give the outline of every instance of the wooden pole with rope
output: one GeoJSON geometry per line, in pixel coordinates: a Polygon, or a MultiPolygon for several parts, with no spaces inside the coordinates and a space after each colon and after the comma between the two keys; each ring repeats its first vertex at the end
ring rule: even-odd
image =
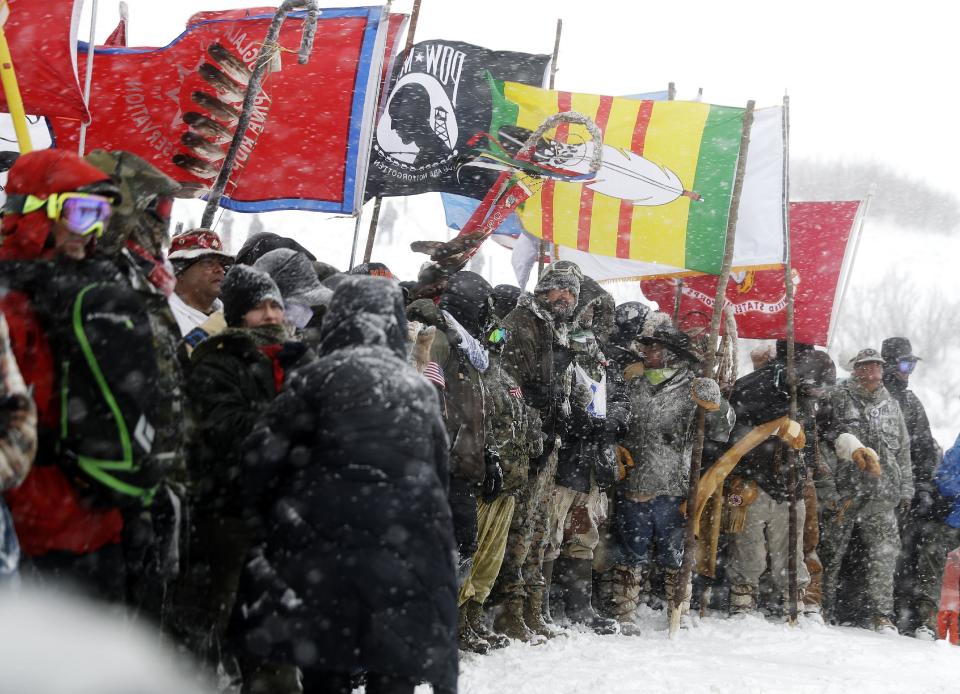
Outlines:
{"type": "MultiPolygon", "coordinates": [[[[375,196],[374,203],[363,258],[364,263],[370,262],[375,242],[382,200],[382,196],[375,196]]],[[[411,14],[410,23],[403,52],[401,55],[406,56],[413,47],[415,34],[420,12],[420,9],[422,0],[415,0],[411,14]]],[[[358,215],[357,230],[359,230],[360,218],[362,218],[362,210],[360,215],[358,215]]],[[[351,268],[354,259],[351,256],[351,268]]],[[[354,246],[357,244],[355,238],[354,246]]]]}
{"type": "Polygon", "coordinates": [[[14,126],[19,148],[21,155],[31,152],[32,148],[25,111],[14,68],[13,62],[3,27],[10,15],[10,7],[6,0],[1,0],[0,5],[0,79],[7,103],[7,107],[14,126]]]}
{"type": "MultiPolygon", "coordinates": [[[[558,56],[562,30],[562,19],[558,18],[556,25],[555,42],[551,62],[551,68],[549,80],[549,89],[553,91],[555,84],[555,75],[558,70],[557,65],[558,56]]],[[[538,246],[539,250],[538,255],[538,278],[543,275],[544,267],[544,256],[546,252],[546,241],[540,239],[538,246]]],[[[556,244],[552,244],[551,261],[556,261],[556,244]]]]}
{"type": "MultiPolygon", "coordinates": [[[[795,289],[792,276],[792,257],[789,208],[789,97],[785,95],[783,101],[783,132],[784,154],[783,177],[784,255],[784,277],[787,303],[786,310],[786,369],[789,392],[789,418],[794,421],[798,421],[795,343],[795,316],[794,305],[795,289]]],[[[792,446],[785,446],[788,469],[789,488],[788,505],[788,620],[791,625],[797,624],[798,605],[797,548],[798,535],[797,500],[797,489],[798,479],[796,466],[797,454],[792,446]]]]}
{"type": "MultiPolygon", "coordinates": [[[[701,376],[712,378],[716,360],[716,354],[726,286],[728,281],[733,258],[739,205],[743,187],[755,102],[750,100],[744,109],[741,140],[729,212],[724,251],[710,325],[707,350],[702,367],[701,376]]],[[[674,599],[678,604],[669,604],[669,634],[672,639],[679,630],[687,596],[687,587],[691,580],[696,551],[696,514],[692,512],[696,508],[697,490],[699,481],[706,427],[704,407],[697,407],[696,431],[690,463],[689,486],[686,506],[688,510],[684,541],[684,552],[674,599]]]]}

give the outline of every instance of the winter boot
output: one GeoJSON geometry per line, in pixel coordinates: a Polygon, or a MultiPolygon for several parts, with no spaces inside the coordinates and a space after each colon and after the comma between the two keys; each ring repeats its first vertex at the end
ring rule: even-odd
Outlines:
{"type": "Polygon", "coordinates": [[[489,644],[475,633],[467,617],[466,604],[458,610],[458,646],[461,651],[465,651],[483,654],[487,653],[489,649],[489,644]]]}
{"type": "Polygon", "coordinates": [[[870,628],[874,631],[886,635],[897,635],[899,632],[897,628],[889,618],[886,615],[881,614],[873,616],[870,623],[870,628]]]}
{"type": "Polygon", "coordinates": [[[746,584],[739,584],[731,586],[729,593],[729,611],[730,615],[742,615],[755,613],[757,609],[757,591],[756,587],[746,584]]]}
{"type": "Polygon", "coordinates": [[[523,598],[511,595],[502,605],[501,609],[494,619],[494,631],[510,639],[514,639],[523,642],[529,642],[535,637],[535,633],[525,624],[524,613],[525,604],[523,598]]]}
{"type": "Polygon", "coordinates": [[[489,644],[490,648],[496,649],[505,647],[509,645],[509,639],[503,635],[490,630],[486,623],[482,604],[474,600],[468,600],[460,609],[466,611],[468,621],[475,634],[489,644]]]}
{"type": "Polygon", "coordinates": [[[611,589],[611,612],[613,617],[619,623],[621,635],[636,636],[641,635],[641,631],[634,621],[640,598],[641,587],[644,581],[644,573],[642,568],[623,565],[615,565],[612,570],[613,577],[611,589]]]}
{"type": "Polygon", "coordinates": [[[562,557],[558,561],[559,566],[555,569],[558,573],[558,581],[563,587],[563,598],[566,616],[572,623],[585,625],[599,634],[612,634],[617,633],[617,625],[616,620],[600,616],[594,611],[591,603],[592,593],[592,560],[574,559],[562,557]]]}
{"type": "Polygon", "coordinates": [[[615,575],[612,568],[602,573],[594,573],[593,596],[593,603],[596,611],[600,614],[607,617],[616,618],[613,611],[615,575]]]}
{"type": "Polygon", "coordinates": [[[546,620],[543,611],[543,605],[545,601],[543,594],[547,592],[545,587],[527,587],[528,597],[524,603],[523,610],[523,620],[528,628],[536,635],[549,639],[564,633],[556,625],[546,620]]]}
{"type": "Polygon", "coordinates": [[[545,582],[541,612],[544,621],[552,626],[565,619],[563,596],[564,585],[556,580],[556,560],[544,560],[542,567],[542,572],[545,582]]]}

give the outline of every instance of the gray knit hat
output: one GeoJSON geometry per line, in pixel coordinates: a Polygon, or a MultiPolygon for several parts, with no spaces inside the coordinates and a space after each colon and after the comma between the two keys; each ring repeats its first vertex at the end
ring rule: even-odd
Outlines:
{"type": "Polygon", "coordinates": [[[570,291],[575,299],[579,299],[580,287],[583,275],[578,265],[570,261],[561,260],[550,264],[549,268],[540,278],[534,290],[535,294],[545,293],[554,289],[565,289],[570,291]]]}
{"type": "Polygon", "coordinates": [[[269,274],[278,287],[284,299],[312,307],[329,304],[333,291],[321,284],[315,272],[313,264],[305,254],[289,248],[280,248],[267,252],[254,263],[253,267],[269,274]]]}

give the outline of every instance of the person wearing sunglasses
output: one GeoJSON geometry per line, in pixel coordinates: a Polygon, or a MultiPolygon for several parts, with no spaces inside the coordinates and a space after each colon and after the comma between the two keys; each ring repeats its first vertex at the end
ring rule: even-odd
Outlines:
{"type": "MultiPolygon", "coordinates": [[[[198,228],[186,231],[173,237],[169,255],[177,280],[174,292],[170,297],[170,304],[182,334],[187,337],[194,328],[203,326],[214,313],[222,310],[223,306],[218,298],[226,272],[234,262],[234,258],[225,251],[220,237],[213,230],[198,228]]],[[[205,333],[210,334],[221,331],[225,326],[222,322],[217,326],[206,326],[205,333]]]]}
{"type": "Polygon", "coordinates": [[[909,386],[910,378],[921,358],[914,354],[910,340],[905,337],[889,337],[882,342],[883,384],[900,405],[910,438],[910,452],[913,471],[915,491],[910,509],[901,516],[901,549],[896,576],[895,599],[899,627],[906,633],[912,633],[918,638],[930,640],[935,639],[941,575],[948,551],[956,546],[956,533],[944,523],[951,506],[939,493],[934,480],[934,474],[942,458],[942,451],[933,437],[924,406],[909,386]]]}

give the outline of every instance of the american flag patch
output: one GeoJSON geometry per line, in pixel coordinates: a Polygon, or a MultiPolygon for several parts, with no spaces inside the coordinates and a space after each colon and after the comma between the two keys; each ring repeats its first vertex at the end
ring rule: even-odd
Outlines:
{"type": "Polygon", "coordinates": [[[522,391],[520,387],[512,387],[508,390],[511,396],[519,399],[523,399],[523,395],[522,391]]]}
{"type": "Polygon", "coordinates": [[[445,389],[445,378],[442,370],[436,362],[431,361],[427,363],[423,372],[423,376],[440,387],[441,389],[445,389]]]}

